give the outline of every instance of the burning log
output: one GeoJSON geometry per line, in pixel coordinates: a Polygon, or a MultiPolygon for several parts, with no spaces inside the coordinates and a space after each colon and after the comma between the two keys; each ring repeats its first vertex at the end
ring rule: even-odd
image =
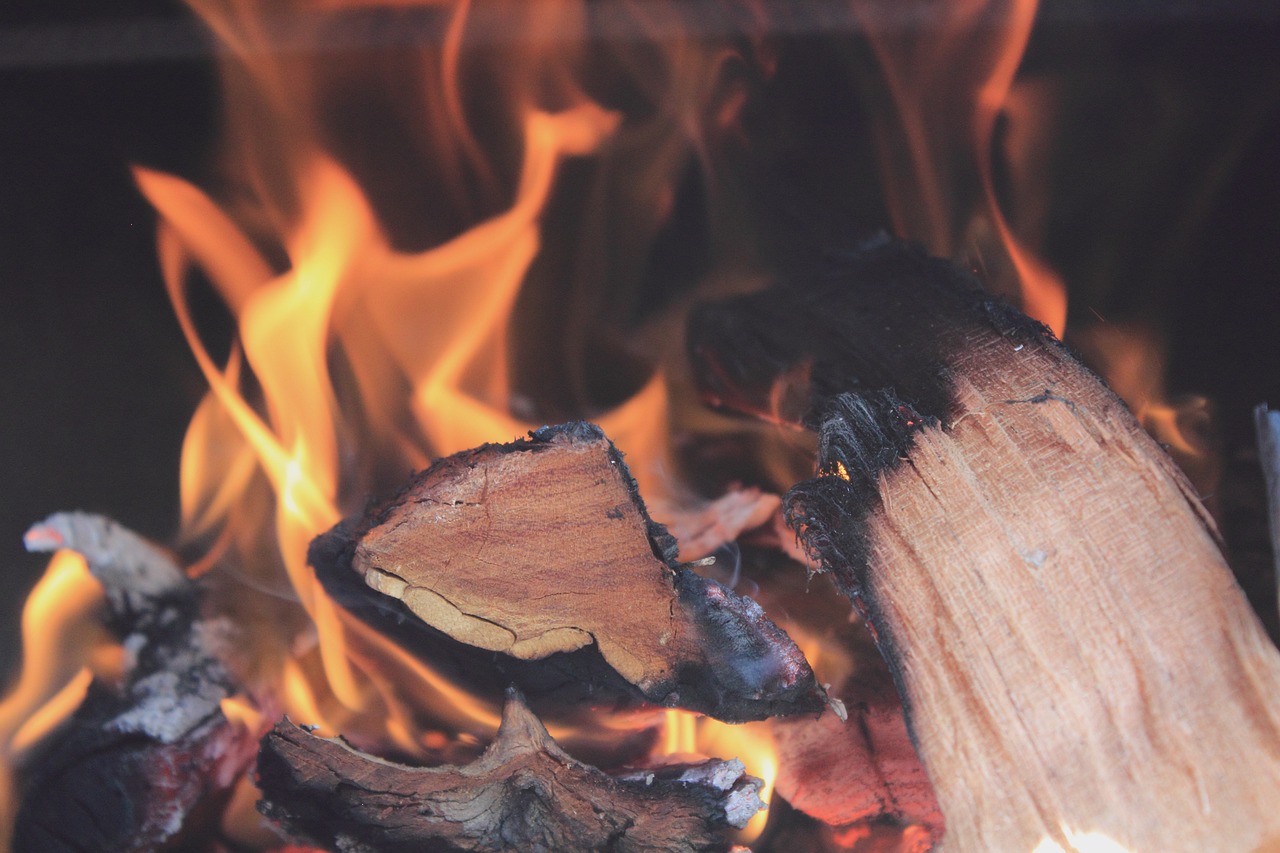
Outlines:
{"type": "Polygon", "coordinates": [[[822,709],[826,699],[803,655],[757,604],[676,563],[676,544],[663,527],[650,519],[619,452],[595,425],[579,423],[537,430],[528,441],[486,446],[441,460],[414,478],[396,498],[370,512],[354,532],[340,526],[312,547],[313,562],[324,567],[349,566],[373,589],[403,603],[422,621],[462,643],[522,660],[540,660],[590,647],[647,702],[701,712],[731,722],[822,709]]]}
{"type": "Polygon", "coordinates": [[[509,692],[497,738],[475,762],[463,767],[416,768],[399,765],[358,752],[342,740],[320,738],[284,721],[264,738],[259,761],[260,784],[267,798],[262,811],[294,832],[330,849],[381,851],[440,849],[463,851],[526,850],[585,851],[707,851],[727,849],[722,833],[730,826],[741,827],[759,810],[761,781],[745,775],[741,762],[718,760],[611,776],[567,756],[514,690],[509,692]]]}
{"type": "Polygon", "coordinates": [[[14,851],[145,851],[215,838],[221,807],[253,759],[257,734],[226,719],[221,703],[236,692],[236,682],[221,662],[218,650],[228,642],[229,625],[201,618],[199,590],[165,552],[111,520],[83,513],[61,513],[30,529],[25,540],[29,551],[71,549],[81,553],[107,595],[103,621],[120,637],[127,661],[122,685],[94,680],[82,705],[35,764],[16,823],[12,844],[14,851]]]}
{"type": "Polygon", "coordinates": [[[706,396],[731,407],[801,419],[820,434],[819,474],[787,496],[789,514],[807,548],[867,615],[902,693],[909,725],[945,817],[948,848],[970,850],[1072,847],[1072,839],[1105,836],[1128,850],[1257,849],[1280,839],[1280,767],[1274,747],[1280,734],[1280,656],[1259,625],[1220,554],[1213,525],[1179,471],[1113,395],[1042,328],[985,295],[965,272],[908,248],[888,244],[844,257],[831,270],[807,282],[706,308],[694,319],[690,343],[706,396]]]}

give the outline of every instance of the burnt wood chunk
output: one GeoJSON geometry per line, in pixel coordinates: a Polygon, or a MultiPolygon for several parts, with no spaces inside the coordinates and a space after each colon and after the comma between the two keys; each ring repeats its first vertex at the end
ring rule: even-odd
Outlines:
{"type": "Polygon", "coordinates": [[[744,774],[741,762],[713,760],[694,765],[674,765],[615,777],[575,760],[562,751],[515,691],[510,691],[496,740],[470,765],[421,768],[403,766],[358,752],[343,740],[319,738],[284,720],[264,738],[259,759],[260,786],[266,798],[259,808],[294,834],[330,849],[393,853],[422,850],[475,851],[689,851],[726,851],[725,830],[744,825],[763,806],[758,796],[762,782],[744,774]]]}
{"type": "Polygon", "coordinates": [[[540,660],[590,647],[647,702],[701,712],[728,721],[758,720],[774,715],[822,709],[826,699],[801,651],[758,605],[677,563],[675,542],[661,525],[651,521],[621,455],[595,425],[576,423],[538,430],[526,441],[486,446],[437,461],[388,503],[372,511],[353,534],[337,528],[312,553],[342,552],[323,561],[349,565],[371,588],[403,603],[422,621],[462,643],[524,660],[540,660]]]}
{"type": "Polygon", "coordinates": [[[80,512],[60,513],[33,527],[25,536],[28,550],[72,549],[84,555],[90,571],[105,589],[104,623],[117,634],[128,654],[123,684],[94,681],[78,711],[33,755],[11,841],[14,852],[197,850],[210,849],[216,839],[221,812],[235,784],[253,762],[258,734],[224,717],[221,702],[238,692],[237,682],[223,664],[220,652],[234,641],[231,627],[222,620],[202,618],[200,592],[165,551],[107,518],[80,512]]]}
{"type": "Polygon", "coordinates": [[[785,500],[788,515],[809,552],[866,614],[898,685],[912,734],[945,818],[947,850],[1058,849],[1108,842],[1128,850],[1273,849],[1280,839],[1280,660],[1219,552],[1216,530],[1188,482],[1114,395],[1043,328],[985,295],[965,272],[900,244],[884,244],[836,258],[826,271],[772,292],[704,308],[691,334],[704,394],[741,409],[762,411],[768,399],[792,401],[782,413],[819,431],[818,476],[795,487],[785,500]]]}

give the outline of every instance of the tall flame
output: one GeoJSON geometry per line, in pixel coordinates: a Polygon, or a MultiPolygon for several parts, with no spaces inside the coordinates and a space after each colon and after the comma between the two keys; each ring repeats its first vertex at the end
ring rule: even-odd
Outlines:
{"type": "MultiPolygon", "coordinates": [[[[440,747],[443,737],[492,735],[497,711],[348,614],[325,594],[306,561],[310,540],[433,458],[490,441],[508,441],[539,425],[512,379],[522,372],[513,317],[544,256],[544,229],[567,162],[591,160],[614,189],[585,199],[621,194],[635,203],[620,218],[630,229],[606,246],[618,259],[579,261],[572,275],[629,274],[659,228],[680,172],[707,153],[703,127],[730,122],[736,101],[715,88],[715,74],[728,48],[671,35],[653,115],[637,120],[586,95],[588,4],[578,1],[469,3],[258,3],[247,0],[190,0],[219,40],[228,114],[229,181],[217,198],[181,178],[137,167],[136,183],[158,212],[160,265],[179,323],[211,390],[191,420],[183,450],[181,495],[184,538],[206,552],[192,573],[221,572],[230,582],[217,585],[248,636],[244,675],[298,720],[421,754],[440,747]],[[423,162],[372,162],[357,121],[338,114],[356,85],[380,99],[389,79],[399,90],[392,110],[418,110],[422,120],[386,132],[426,151],[423,162]],[[434,36],[353,62],[347,57],[277,49],[282,39],[324,46],[364,8],[375,7],[392,22],[427,23],[434,36]],[[225,359],[206,342],[188,292],[203,281],[222,298],[238,333],[225,359]],[[493,47],[495,20],[521,37],[493,47]],[[425,199],[411,198],[393,184],[410,182],[425,199]],[[624,156],[635,175],[609,165],[624,156]]],[[[668,487],[668,389],[660,363],[624,399],[609,406],[580,405],[569,414],[591,417],[623,449],[647,499],[662,501],[668,487]]],[[[628,6],[637,26],[676,34],[680,3],[628,6]]],[[[607,718],[596,729],[633,730],[652,719],[607,718]]],[[[552,734],[572,739],[592,736],[551,722],[552,734]]],[[[253,709],[235,703],[231,712],[249,718],[253,709]]],[[[582,369],[573,364],[564,373],[572,384],[582,369]]],[[[598,238],[582,251],[601,252],[598,238]]]]}
{"type": "Polygon", "coordinates": [[[1062,280],[1016,233],[998,197],[995,173],[997,123],[1009,105],[1015,77],[1032,30],[1039,0],[981,0],[928,6],[936,17],[927,28],[906,26],[877,0],[851,0],[852,6],[869,37],[893,103],[896,124],[879,128],[886,186],[895,227],[900,235],[923,241],[932,252],[984,266],[998,288],[998,258],[988,257],[982,247],[983,231],[991,231],[1013,277],[1023,309],[1062,336],[1066,320],[1066,291],[1062,280]]]}

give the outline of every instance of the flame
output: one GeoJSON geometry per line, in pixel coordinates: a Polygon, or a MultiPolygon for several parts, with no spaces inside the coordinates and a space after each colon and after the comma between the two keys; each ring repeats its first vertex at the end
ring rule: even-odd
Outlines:
{"type": "Polygon", "coordinates": [[[1014,278],[1023,310],[1048,326],[1061,338],[1066,322],[1066,290],[1061,278],[1016,233],[999,199],[994,175],[997,119],[1008,118],[1015,77],[1035,20],[1039,0],[986,0],[929,6],[936,18],[928,27],[898,27],[888,7],[873,0],[851,0],[852,8],[869,37],[893,103],[896,125],[880,127],[883,168],[896,232],[925,243],[931,251],[965,261],[974,253],[998,289],[1001,285],[995,257],[984,257],[978,240],[984,230],[993,231],[1014,278]]]}
{"type": "Polygon", "coordinates": [[[1142,323],[1100,322],[1077,330],[1072,341],[1087,361],[1104,376],[1112,389],[1129,407],[1147,432],[1160,442],[1183,470],[1210,507],[1214,509],[1221,476],[1221,460],[1216,443],[1216,428],[1213,410],[1206,398],[1194,395],[1175,397],[1166,388],[1167,342],[1153,327],[1142,323]]]}
{"type": "Polygon", "coordinates": [[[77,697],[82,697],[94,668],[95,650],[111,642],[95,618],[104,598],[102,588],[90,574],[83,558],[74,552],[60,551],[55,553],[42,577],[25,603],[22,618],[23,667],[17,684],[0,706],[0,740],[5,756],[11,760],[37,739],[37,733],[47,732],[78,705],[77,697]]]}
{"type": "MultiPolygon", "coordinates": [[[[677,69],[652,121],[624,124],[622,114],[587,97],[581,82],[588,7],[579,0],[536,4],[499,2],[520,42],[495,52],[472,32],[482,11],[466,0],[428,5],[440,22],[440,39],[408,50],[336,72],[321,58],[273,49],[282,32],[323,44],[359,5],[396,16],[401,4],[286,2],[267,9],[247,0],[190,0],[218,40],[229,112],[227,142],[235,188],[216,197],[181,178],[138,166],[136,184],[157,211],[160,267],[180,325],[210,389],[188,427],[181,460],[183,538],[205,550],[191,574],[220,573],[255,594],[224,597],[249,634],[243,675],[254,687],[277,693],[286,713],[327,733],[379,733],[408,753],[437,749],[442,732],[486,737],[499,723],[496,707],[456,686],[351,616],[326,595],[306,561],[310,541],[432,459],[491,441],[509,441],[540,425],[515,392],[514,314],[544,249],[543,225],[567,160],[607,160],[620,148],[641,173],[628,195],[645,218],[619,244],[632,253],[655,233],[684,162],[705,151],[701,115],[720,133],[732,123],[742,92],[721,99],[703,71],[725,62],[726,47],[673,41],[666,59],[677,69]],[[385,198],[369,191],[400,175],[371,169],[346,128],[334,127],[333,108],[350,81],[410,70],[423,121],[404,133],[429,151],[422,163],[398,163],[434,196],[413,229],[387,220],[385,198]],[[217,358],[191,309],[189,291],[203,281],[221,297],[237,331],[228,356],[217,358]],[[473,115],[478,92],[493,110],[481,123],[473,115]]],[[[668,487],[668,389],[660,364],[613,407],[582,409],[623,449],[646,497],[660,504],[668,487]]],[[[680,4],[654,4],[634,11],[640,26],[674,32],[680,4]]],[[[633,730],[638,720],[603,720],[597,728],[633,730]]],[[[564,737],[590,739],[590,733],[562,727],[564,737]]]]}
{"type": "Polygon", "coordinates": [[[15,816],[12,773],[28,750],[76,710],[95,674],[107,678],[117,677],[123,662],[118,647],[111,641],[96,617],[105,597],[101,586],[91,575],[83,558],[72,551],[57,551],[24,605],[21,623],[23,663],[18,682],[0,705],[0,759],[0,825],[6,838],[15,816]]]}

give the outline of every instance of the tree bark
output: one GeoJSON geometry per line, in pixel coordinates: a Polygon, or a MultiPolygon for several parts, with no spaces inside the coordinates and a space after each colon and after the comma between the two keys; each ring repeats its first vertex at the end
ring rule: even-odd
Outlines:
{"type": "Polygon", "coordinates": [[[1130,850],[1255,850],[1280,843],[1280,656],[1261,628],[1219,552],[1215,529],[1186,480],[1113,394],[1044,329],[983,294],[966,273],[907,247],[882,245],[846,255],[802,283],[708,308],[695,318],[690,339],[703,393],[727,406],[803,420],[820,432],[819,476],[796,487],[786,499],[790,517],[814,558],[865,611],[898,684],[911,730],[945,818],[947,850],[1067,850],[1101,835],[1130,850]]]}

